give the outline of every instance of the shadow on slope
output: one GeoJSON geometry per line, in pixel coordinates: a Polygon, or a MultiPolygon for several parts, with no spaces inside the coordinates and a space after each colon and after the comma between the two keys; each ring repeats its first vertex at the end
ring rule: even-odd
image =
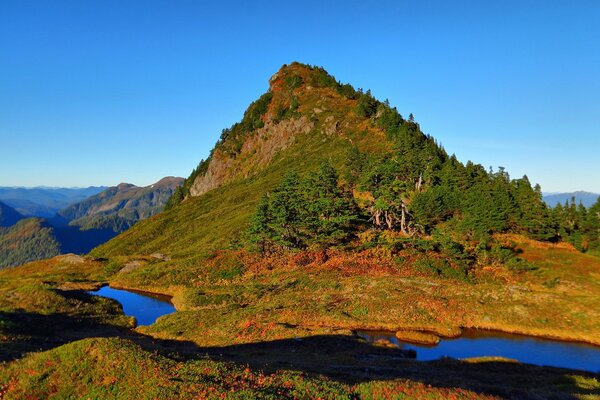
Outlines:
{"type": "MultiPolygon", "coordinates": [[[[575,399],[578,395],[600,396],[600,390],[596,387],[585,389],[577,385],[574,371],[569,370],[498,361],[485,361],[473,363],[450,359],[428,362],[420,362],[410,359],[405,351],[395,348],[372,346],[355,337],[343,335],[321,335],[218,347],[200,347],[192,342],[156,339],[127,328],[103,322],[102,316],[90,315],[75,316],[62,313],[46,315],[28,312],[0,313],[0,325],[4,336],[11,338],[0,345],[0,360],[9,361],[19,359],[28,352],[48,350],[79,339],[95,337],[116,337],[134,342],[146,351],[158,353],[162,356],[181,361],[199,359],[208,359],[245,365],[268,372],[279,370],[292,370],[305,373],[322,375],[336,381],[351,384],[407,379],[442,388],[460,388],[483,394],[522,399],[533,398],[546,398],[575,399]]],[[[92,303],[92,296],[83,291],[77,290],[65,291],[57,290],[67,298],[92,303]]],[[[600,375],[577,371],[577,375],[593,380],[600,380],[600,375]]]]}
{"type": "Polygon", "coordinates": [[[61,254],[75,253],[76,254],[84,254],[89,252],[94,248],[118,235],[111,228],[99,229],[80,230],[79,227],[73,226],[59,226],[54,228],[54,231],[57,239],[60,244],[60,250],[61,254]]]}

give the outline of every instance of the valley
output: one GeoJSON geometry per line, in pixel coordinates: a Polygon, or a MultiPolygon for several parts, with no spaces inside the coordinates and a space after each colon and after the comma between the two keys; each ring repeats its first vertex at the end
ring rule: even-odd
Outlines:
{"type": "Polygon", "coordinates": [[[0,195],[15,196],[14,192],[18,193],[25,201],[29,195],[34,201],[43,202],[47,197],[58,196],[64,192],[72,194],[72,199],[63,195],[61,199],[67,206],[49,218],[27,217],[1,202],[0,227],[0,268],[19,265],[31,261],[68,253],[85,254],[95,247],[109,240],[130,227],[139,220],[153,215],[161,211],[174,191],[182,182],[183,178],[167,177],[152,185],[142,188],[129,184],[123,184],[109,188],[66,189],[26,189],[22,188],[7,190],[3,193],[0,187],[0,195]],[[88,193],[97,193],[85,198],[80,198],[88,193]]]}

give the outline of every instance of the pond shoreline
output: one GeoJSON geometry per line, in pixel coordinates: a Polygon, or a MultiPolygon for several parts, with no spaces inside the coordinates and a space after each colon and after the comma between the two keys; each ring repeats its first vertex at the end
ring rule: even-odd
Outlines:
{"type": "MultiPolygon", "coordinates": [[[[422,325],[413,327],[405,326],[389,327],[391,326],[363,325],[327,326],[304,324],[302,326],[308,329],[315,328],[328,328],[334,330],[354,332],[355,331],[402,332],[420,332],[435,335],[443,339],[454,339],[462,337],[465,331],[474,330],[479,331],[483,331],[500,336],[505,335],[518,335],[534,339],[545,339],[568,343],[592,345],[600,348],[600,339],[582,338],[567,334],[561,334],[540,332],[536,329],[531,329],[520,327],[504,327],[491,324],[479,324],[456,326],[441,326],[435,327],[422,325]]],[[[180,312],[184,308],[180,303],[172,300],[177,296],[171,291],[160,291],[156,288],[144,289],[115,285],[108,282],[101,285],[108,286],[114,289],[129,291],[138,294],[156,298],[160,300],[162,296],[180,312]]]]}

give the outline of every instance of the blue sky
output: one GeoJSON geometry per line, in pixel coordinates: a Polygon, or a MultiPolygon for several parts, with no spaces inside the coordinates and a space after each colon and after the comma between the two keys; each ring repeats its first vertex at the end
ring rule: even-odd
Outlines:
{"type": "Polygon", "coordinates": [[[436,137],[450,153],[487,166],[504,166],[515,177],[526,174],[546,191],[586,190],[600,192],[600,2],[596,1],[371,1],[236,2],[164,1],[49,1],[5,0],[0,3],[0,186],[21,185],[73,186],[112,185],[125,181],[145,186],[167,175],[186,176],[212,148],[222,129],[239,120],[248,104],[268,88],[268,78],[283,64],[294,60],[323,66],[338,79],[372,91],[377,98],[388,99],[405,116],[412,112],[424,131],[436,137]]]}

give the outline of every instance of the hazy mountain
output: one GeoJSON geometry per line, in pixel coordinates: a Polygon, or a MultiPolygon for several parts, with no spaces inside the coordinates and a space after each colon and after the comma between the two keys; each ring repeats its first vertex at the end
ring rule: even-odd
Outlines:
{"type": "Polygon", "coordinates": [[[183,178],[167,177],[150,186],[140,187],[130,184],[122,184],[112,187],[65,208],[53,217],[48,219],[36,218],[25,219],[14,225],[15,217],[25,218],[10,207],[0,204],[0,221],[6,215],[6,225],[12,220],[11,227],[0,229],[0,268],[19,264],[60,254],[71,253],[83,254],[127,229],[141,219],[147,218],[161,211],[176,188],[184,182],[183,178]]]}
{"type": "Polygon", "coordinates": [[[20,221],[12,226],[5,228],[0,228],[0,268],[22,264],[34,260],[48,258],[60,254],[60,245],[55,235],[53,228],[44,219],[38,218],[28,218],[20,221]]]}
{"type": "Polygon", "coordinates": [[[13,208],[1,202],[0,203],[0,227],[8,227],[13,225],[25,217],[13,208]]]}
{"type": "Polygon", "coordinates": [[[81,201],[106,189],[103,185],[102,187],[72,188],[62,188],[40,187],[29,188],[19,187],[0,187],[0,200],[12,207],[25,216],[35,216],[47,218],[52,217],[60,210],[74,203],[81,201]]]}
{"type": "Polygon", "coordinates": [[[577,192],[559,193],[544,193],[543,198],[544,202],[551,207],[555,207],[558,203],[563,204],[566,202],[570,202],[572,198],[576,198],[575,199],[576,204],[582,203],[584,206],[589,207],[593,205],[597,201],[600,196],[600,194],[593,193],[582,191],[575,191],[577,192]]]}
{"type": "Polygon", "coordinates": [[[130,184],[122,183],[117,186],[108,188],[102,192],[70,206],[58,212],[56,218],[52,221],[57,225],[68,224],[72,226],[78,226],[85,230],[95,228],[100,229],[109,228],[116,232],[120,232],[128,228],[141,219],[147,218],[161,211],[177,187],[181,186],[185,179],[177,177],[166,177],[153,184],[145,187],[140,187],[130,184]]]}

